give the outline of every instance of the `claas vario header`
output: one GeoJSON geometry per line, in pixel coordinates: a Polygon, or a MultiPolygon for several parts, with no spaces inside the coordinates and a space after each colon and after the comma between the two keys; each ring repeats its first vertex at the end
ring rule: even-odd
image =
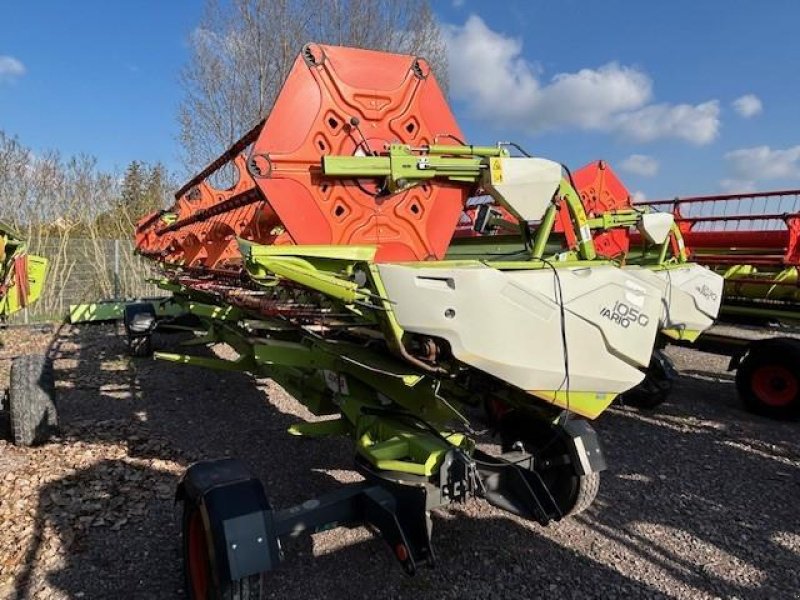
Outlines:
{"type": "MultiPolygon", "coordinates": [[[[691,340],[712,323],[720,300],[697,292],[703,287],[721,292],[721,277],[688,261],[672,217],[637,209],[620,196],[608,206],[589,197],[596,179],[569,171],[558,162],[526,155],[508,144],[476,145],[466,142],[427,63],[418,57],[312,44],[301,51],[269,116],[178,191],[172,208],[143,217],[136,229],[137,252],[157,262],[165,275],[159,285],[203,324],[203,334],[192,343],[228,343],[239,355],[234,361],[190,355],[157,353],[157,358],[215,368],[245,370],[273,378],[315,414],[336,416],[319,423],[296,423],[289,433],[306,436],[345,435],[354,441],[355,465],[366,481],[286,510],[272,508],[261,485],[238,461],[211,461],[190,467],[181,484],[188,585],[192,597],[231,597],[245,590],[257,596],[269,585],[265,574],[281,559],[281,538],[343,524],[368,523],[380,532],[407,573],[434,559],[429,510],[476,495],[505,510],[545,524],[584,510],[593,500],[605,462],[597,437],[586,420],[598,417],[618,395],[642,382],[658,332],[691,340]],[[475,415],[481,412],[499,436],[501,451],[491,456],[475,448],[475,415]],[[456,235],[469,197],[489,196],[475,235],[456,235]],[[223,168],[234,168],[238,178],[230,189],[216,189],[209,180],[223,168]]],[[[131,306],[125,319],[133,350],[145,354],[152,315],[131,306]]]]}
{"type": "MultiPolygon", "coordinates": [[[[736,369],[736,387],[745,407],[753,412],[775,418],[796,418],[800,413],[800,344],[796,329],[800,316],[800,293],[798,289],[798,270],[800,263],[800,189],[686,197],[645,202],[644,207],[671,213],[690,249],[690,260],[709,267],[725,279],[721,311],[725,319],[736,322],[738,329],[717,329],[704,335],[699,344],[703,350],[730,356],[729,370],[736,369]]],[[[710,294],[714,291],[701,288],[702,293],[710,294]]]]}
{"type": "Polygon", "coordinates": [[[692,251],[692,260],[710,267],[725,277],[725,303],[723,310],[728,314],[789,321],[797,321],[800,317],[797,273],[800,266],[800,189],[688,197],[646,202],[641,204],[672,214],[692,251]]]}

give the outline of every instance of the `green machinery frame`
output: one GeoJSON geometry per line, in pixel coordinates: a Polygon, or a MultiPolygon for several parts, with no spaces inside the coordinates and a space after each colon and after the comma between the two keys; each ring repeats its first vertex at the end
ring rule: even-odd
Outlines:
{"type": "MultiPolygon", "coordinates": [[[[289,326],[282,319],[267,319],[245,309],[219,302],[214,296],[167,279],[159,283],[185,311],[201,319],[207,329],[190,344],[228,343],[240,356],[234,361],[183,354],[157,353],[157,359],[227,370],[244,370],[272,377],[317,415],[340,414],[337,420],[293,425],[291,433],[299,435],[349,434],[355,439],[357,452],[376,468],[412,474],[434,474],[448,445],[470,451],[472,440],[447,425],[454,422],[467,429],[470,423],[457,406],[481,402],[452,378],[406,360],[403,336],[373,260],[375,246],[264,246],[238,240],[247,275],[260,287],[268,289],[288,280],[322,296],[324,301],[351,315],[359,324],[379,330],[393,357],[353,343],[326,340],[289,326]],[[386,405],[396,406],[436,427],[436,433],[408,424],[408,414],[394,419],[385,412],[386,405]]],[[[529,223],[519,223],[519,235],[455,240],[445,260],[403,264],[431,268],[446,268],[483,264],[501,270],[535,270],[563,266],[599,265],[613,262],[597,259],[591,235],[583,235],[576,249],[564,251],[560,241],[553,239],[558,203],[553,201],[531,235],[529,223]]],[[[397,191],[437,177],[475,186],[487,172],[487,160],[508,154],[502,147],[427,147],[422,169],[419,157],[408,146],[391,145],[388,156],[323,157],[323,172],[330,177],[385,179],[387,189],[397,191]]],[[[534,404],[527,393],[504,386],[501,401],[516,408],[535,411],[538,417],[553,423],[567,405],[594,418],[613,401],[615,395],[584,392],[555,390],[534,404]]],[[[621,211],[588,220],[579,196],[565,177],[555,198],[564,203],[577,231],[635,226],[641,211],[621,211]]],[[[644,249],[637,262],[655,269],[666,269],[686,262],[685,251],[669,257],[670,239],[656,248],[644,249]]],[[[181,265],[171,265],[179,275],[181,265]]],[[[680,240],[676,227],[672,233],[680,240]]]]}
{"type": "MultiPolygon", "coordinates": [[[[374,259],[376,246],[266,246],[239,239],[239,250],[247,284],[237,297],[228,286],[204,279],[198,288],[195,270],[180,264],[161,264],[167,277],[157,282],[176,306],[199,321],[195,337],[182,343],[189,347],[225,343],[239,355],[234,361],[186,352],[155,352],[157,359],[198,367],[247,372],[272,378],[322,420],[292,424],[288,433],[299,436],[348,435],[354,442],[356,467],[367,481],[292,508],[274,511],[264,499],[254,514],[262,514],[266,539],[366,521],[380,530],[409,574],[418,562],[432,560],[430,508],[478,495],[504,510],[545,524],[586,508],[596,492],[599,473],[606,466],[596,435],[585,419],[575,418],[574,412],[593,419],[613,401],[615,394],[560,390],[537,392],[538,397],[463,365],[445,353],[441,360],[425,361],[408,349],[419,341],[400,327],[374,259]],[[471,419],[474,409],[485,409],[502,439],[502,454],[490,456],[478,449],[471,419]],[[283,313],[260,309],[258,297],[279,306],[311,305],[337,317],[307,322],[283,313]],[[319,327],[345,333],[323,336],[319,327]]],[[[502,225],[515,234],[453,240],[444,260],[402,263],[407,267],[440,268],[487,266],[500,270],[536,270],[621,263],[597,257],[591,231],[635,226],[642,214],[639,210],[621,211],[588,219],[578,194],[565,176],[538,224],[521,221],[502,225]],[[574,247],[565,249],[563,236],[554,232],[558,211],[565,209],[578,239],[574,247]]],[[[430,146],[420,149],[393,144],[384,156],[322,157],[323,177],[382,180],[381,193],[394,193],[434,178],[477,188],[501,171],[494,161],[509,155],[504,147],[430,146]]],[[[191,467],[179,488],[179,496],[223,494],[227,506],[244,501],[238,487],[260,488],[242,467],[214,460],[191,467]]],[[[644,245],[639,254],[624,260],[653,269],[670,269],[687,262],[678,230],[672,229],[679,251],[668,239],[661,245],[644,245]]],[[[268,556],[249,571],[235,570],[237,577],[273,568],[278,546],[270,541],[268,556]]],[[[151,329],[135,332],[125,311],[127,335],[149,335],[151,329]]],[[[175,217],[168,212],[160,217],[167,224],[175,217]]]]}

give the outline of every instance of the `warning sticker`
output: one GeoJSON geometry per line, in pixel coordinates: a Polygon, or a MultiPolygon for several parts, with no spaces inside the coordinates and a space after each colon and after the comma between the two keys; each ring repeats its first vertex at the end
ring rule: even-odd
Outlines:
{"type": "Polygon", "coordinates": [[[349,390],[345,376],[334,371],[324,370],[323,373],[326,385],[332,392],[344,395],[349,395],[349,390]]]}
{"type": "Polygon", "coordinates": [[[503,181],[502,163],[501,159],[497,158],[490,159],[491,177],[492,183],[502,183],[503,181]]]}

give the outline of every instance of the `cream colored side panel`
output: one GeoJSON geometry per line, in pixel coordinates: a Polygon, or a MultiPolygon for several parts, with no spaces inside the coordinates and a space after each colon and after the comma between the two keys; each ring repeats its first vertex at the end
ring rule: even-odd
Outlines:
{"type": "Polygon", "coordinates": [[[683,267],[662,270],[655,273],[666,283],[666,292],[663,303],[662,320],[664,328],[686,329],[692,331],[703,331],[710,327],[718,315],[723,292],[724,278],[701,265],[691,264],[683,267]]]}
{"type": "Polygon", "coordinates": [[[551,203],[554,195],[560,184],[562,177],[562,167],[559,163],[541,158],[497,157],[490,159],[490,167],[484,179],[484,186],[491,195],[518,218],[525,221],[533,221],[541,219],[545,211],[551,203]]]}
{"type": "MultiPolygon", "coordinates": [[[[401,328],[407,331],[439,337],[448,341],[456,358],[525,390],[556,390],[564,386],[564,357],[556,277],[553,270],[501,271],[485,266],[444,269],[417,268],[385,264],[378,267],[401,328]]],[[[619,393],[639,383],[643,376],[638,367],[648,365],[658,325],[664,283],[654,276],[631,277],[616,267],[600,266],[589,268],[558,268],[565,309],[565,329],[570,367],[570,390],[619,393]]]]}

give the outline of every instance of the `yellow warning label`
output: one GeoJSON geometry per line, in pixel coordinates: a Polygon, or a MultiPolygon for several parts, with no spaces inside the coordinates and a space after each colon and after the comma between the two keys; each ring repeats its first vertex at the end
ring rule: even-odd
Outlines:
{"type": "Polygon", "coordinates": [[[502,163],[501,159],[497,158],[490,158],[491,180],[493,184],[502,183],[503,181],[502,163]]]}

